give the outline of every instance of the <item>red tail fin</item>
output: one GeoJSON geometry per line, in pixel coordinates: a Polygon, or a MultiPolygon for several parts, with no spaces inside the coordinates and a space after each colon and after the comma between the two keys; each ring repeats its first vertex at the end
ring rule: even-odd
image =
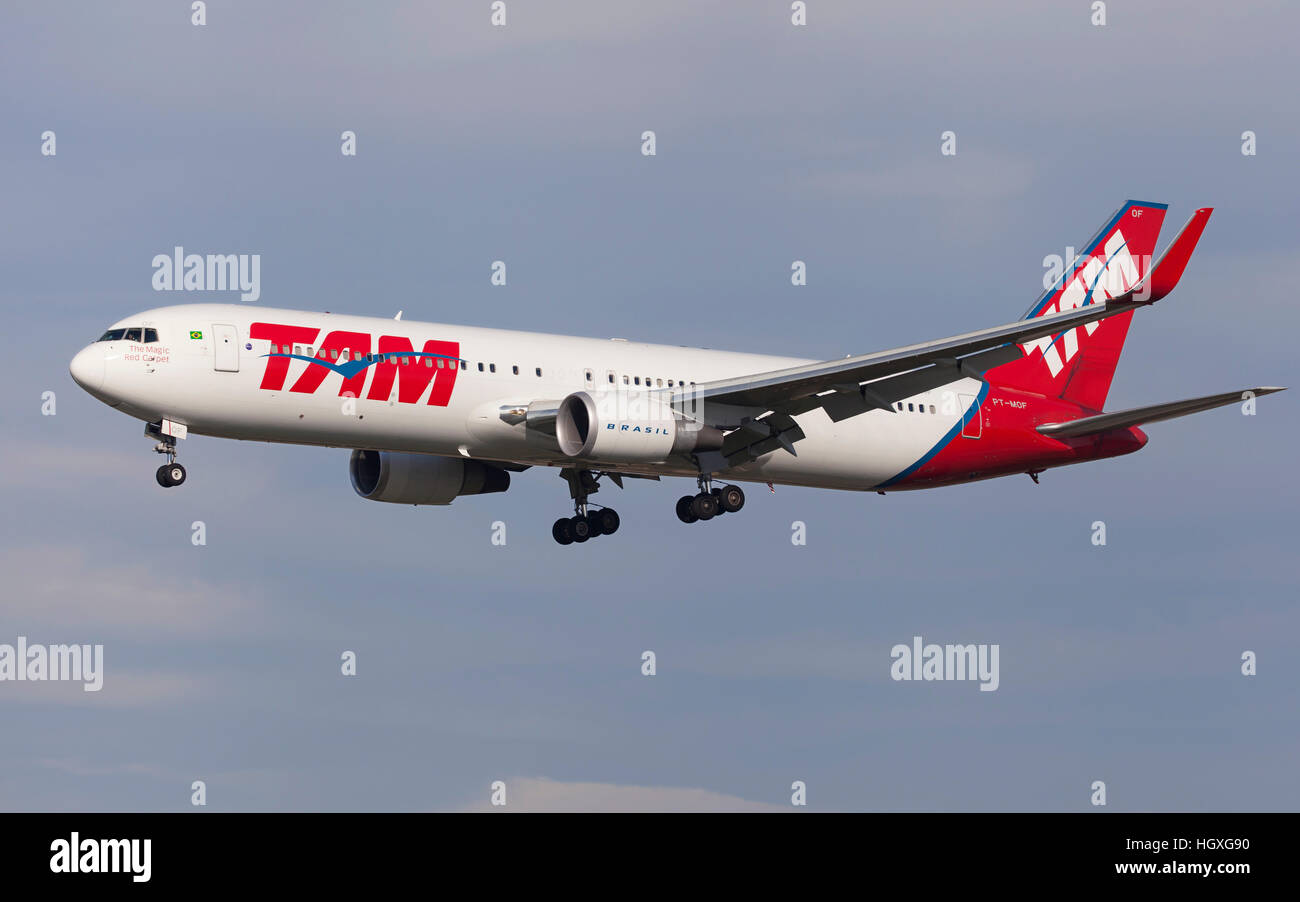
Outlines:
{"type": "MultiPolygon", "coordinates": [[[[1081,250],[1077,258],[1065,267],[1060,278],[1031,307],[1024,319],[1104,301],[1132,289],[1147,275],[1167,204],[1127,201],[1081,250]]],[[[1026,357],[991,370],[987,376],[991,381],[1054,397],[1061,397],[1093,410],[1102,410],[1119,359],[1132,314],[1115,316],[1025,345],[1026,357]]]]}

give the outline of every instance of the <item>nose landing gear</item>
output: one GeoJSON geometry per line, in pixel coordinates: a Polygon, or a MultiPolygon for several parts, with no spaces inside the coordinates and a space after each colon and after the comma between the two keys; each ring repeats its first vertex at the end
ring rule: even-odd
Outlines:
{"type": "Polygon", "coordinates": [[[156,473],[156,479],[159,485],[165,488],[178,486],[184,483],[187,475],[184,467],[177,462],[177,437],[184,437],[185,431],[184,427],[176,428],[177,425],[165,420],[159,423],[148,423],[145,427],[145,436],[159,440],[152,450],[167,456],[167,463],[159,467],[156,473]]]}
{"type": "Polygon", "coordinates": [[[182,484],[186,478],[186,472],[184,467],[178,463],[173,462],[159,467],[156,473],[156,478],[159,485],[163,487],[173,487],[182,484]]]}

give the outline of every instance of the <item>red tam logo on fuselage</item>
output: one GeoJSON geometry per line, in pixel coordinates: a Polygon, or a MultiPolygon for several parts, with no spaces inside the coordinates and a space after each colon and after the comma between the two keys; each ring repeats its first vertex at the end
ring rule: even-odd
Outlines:
{"type": "Polygon", "coordinates": [[[250,326],[250,338],[269,341],[271,346],[260,388],[273,391],[283,391],[289,373],[291,360],[301,360],[308,364],[288,391],[315,394],[332,372],[341,376],[338,396],[361,397],[369,371],[374,368],[374,376],[365,397],[370,400],[389,400],[396,382],[398,402],[416,404],[428,389],[428,406],[447,406],[461,365],[458,341],[426,340],[422,351],[415,351],[409,338],[398,336],[380,336],[373,351],[371,334],[341,330],[331,331],[316,345],[320,328],[257,322],[250,326]]]}

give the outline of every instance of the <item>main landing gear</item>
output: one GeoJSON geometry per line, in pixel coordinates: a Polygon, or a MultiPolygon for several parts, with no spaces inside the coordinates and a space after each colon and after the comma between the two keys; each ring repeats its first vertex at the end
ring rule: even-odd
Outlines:
{"type": "Polygon", "coordinates": [[[555,521],[552,528],[552,535],[556,542],[562,545],[585,542],[600,535],[611,535],[617,531],[621,521],[615,509],[604,507],[590,509],[587,496],[599,490],[598,481],[601,475],[593,471],[565,467],[560,474],[569,483],[570,493],[574,503],[575,515],[570,518],[562,518],[555,521]]]}
{"type": "Polygon", "coordinates": [[[676,504],[676,513],[679,519],[685,523],[709,520],[724,513],[734,513],[742,509],[745,502],[744,491],[738,486],[729,484],[720,488],[713,488],[711,477],[702,474],[698,479],[699,493],[693,496],[687,495],[680,498],[676,504]]]}
{"type": "Polygon", "coordinates": [[[186,469],[177,462],[177,439],[173,436],[162,433],[160,424],[148,423],[145,428],[146,436],[159,439],[153,450],[157,453],[166,454],[168,462],[157,469],[156,474],[156,479],[159,485],[166,488],[182,485],[186,478],[186,469]]]}
{"type": "MultiPolygon", "coordinates": [[[[619,528],[620,518],[616,511],[608,507],[591,508],[587,497],[599,489],[598,480],[606,475],[618,485],[622,485],[619,475],[567,467],[559,474],[568,482],[575,512],[573,517],[557,519],[553,524],[552,535],[556,542],[563,545],[585,542],[594,537],[613,534],[619,528]]],[[[711,476],[701,475],[697,479],[699,494],[683,496],[676,504],[677,517],[685,523],[711,519],[724,513],[740,512],[745,503],[745,494],[739,486],[729,484],[718,488],[713,487],[711,476]]]]}

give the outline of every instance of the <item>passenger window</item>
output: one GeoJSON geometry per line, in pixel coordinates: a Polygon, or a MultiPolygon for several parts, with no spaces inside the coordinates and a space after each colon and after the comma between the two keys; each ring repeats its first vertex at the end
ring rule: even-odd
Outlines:
{"type": "Polygon", "coordinates": [[[585,370],[585,381],[589,382],[593,381],[593,374],[591,370],[585,370]]]}
{"type": "Polygon", "coordinates": [[[933,405],[929,405],[929,413],[934,415],[935,411],[935,406],[933,405]]]}
{"type": "Polygon", "coordinates": [[[535,371],[537,377],[541,377],[542,375],[542,370],[539,366],[535,371]]]}
{"type": "Polygon", "coordinates": [[[629,384],[629,378],[627,375],[623,375],[622,380],[623,384],[625,385],[629,384]]]}
{"type": "Polygon", "coordinates": [[[484,364],[480,361],[477,366],[477,368],[479,372],[483,372],[484,370],[484,364]]]}
{"type": "Polygon", "coordinates": [[[907,406],[909,412],[913,412],[914,410],[914,404],[909,402],[907,406]]]}
{"type": "Polygon", "coordinates": [[[518,365],[513,365],[512,367],[512,371],[514,375],[519,375],[519,369],[518,365]]]}
{"type": "Polygon", "coordinates": [[[300,356],[302,355],[302,346],[295,345],[293,353],[300,356]]]}
{"type": "Polygon", "coordinates": [[[672,379],[668,379],[668,387],[673,387],[674,383],[672,379]]]}
{"type": "Polygon", "coordinates": [[[641,380],[639,376],[638,377],[634,377],[634,384],[638,386],[641,384],[641,380]]]}
{"type": "Polygon", "coordinates": [[[333,360],[338,360],[339,356],[339,352],[338,349],[330,349],[330,355],[333,360]]]}
{"type": "Polygon", "coordinates": [[[446,360],[442,358],[438,358],[437,363],[438,368],[446,368],[446,360]]]}
{"type": "Polygon", "coordinates": [[[489,364],[489,370],[492,374],[496,372],[495,365],[496,364],[493,363],[489,364]]]}

